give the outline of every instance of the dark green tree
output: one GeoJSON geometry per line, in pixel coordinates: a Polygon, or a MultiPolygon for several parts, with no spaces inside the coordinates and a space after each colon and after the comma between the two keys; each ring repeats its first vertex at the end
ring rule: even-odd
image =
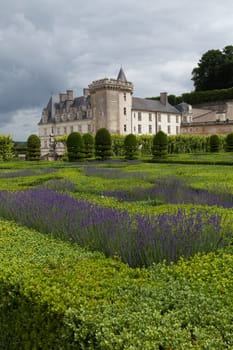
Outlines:
{"type": "Polygon", "coordinates": [[[233,152],[233,133],[229,133],[226,137],[225,144],[225,148],[226,152],[233,152]]]}
{"type": "Polygon", "coordinates": [[[166,134],[162,131],[158,131],[155,136],[154,134],[152,145],[152,152],[153,158],[165,158],[168,152],[168,138],[166,134]]]}
{"type": "Polygon", "coordinates": [[[112,154],[112,141],[111,136],[109,132],[106,128],[102,128],[98,130],[95,136],[95,155],[96,159],[103,159],[101,160],[108,159],[112,154]]]}
{"type": "Polygon", "coordinates": [[[125,158],[131,160],[136,159],[137,157],[137,147],[138,149],[137,139],[135,135],[133,134],[129,134],[125,137],[124,142],[124,148],[125,158]]]}
{"type": "Polygon", "coordinates": [[[211,135],[209,141],[209,146],[210,152],[219,152],[220,144],[220,140],[218,135],[211,135]]]}
{"type": "Polygon", "coordinates": [[[193,69],[192,74],[192,78],[196,91],[201,91],[219,89],[224,89],[229,88],[233,86],[233,46],[227,46],[222,50],[210,50],[203,54],[198,64],[198,66],[193,69]]]}
{"type": "Polygon", "coordinates": [[[93,135],[89,133],[85,133],[83,136],[83,148],[84,158],[92,158],[94,153],[94,139],[93,135]]]}
{"type": "Polygon", "coordinates": [[[30,161],[39,160],[40,160],[41,152],[40,148],[41,144],[40,139],[37,135],[33,134],[29,136],[27,140],[27,150],[26,159],[30,161]]]}
{"type": "Polygon", "coordinates": [[[69,162],[70,161],[75,161],[79,160],[83,158],[83,144],[82,135],[78,132],[73,132],[68,135],[66,143],[67,147],[67,153],[69,162]]]}

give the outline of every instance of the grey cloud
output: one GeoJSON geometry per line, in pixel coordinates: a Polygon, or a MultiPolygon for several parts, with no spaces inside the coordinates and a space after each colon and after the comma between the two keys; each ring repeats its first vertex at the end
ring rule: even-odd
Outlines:
{"type": "MultiPolygon", "coordinates": [[[[25,133],[36,128],[35,121],[36,117],[30,118],[26,112],[34,110],[40,111],[47,102],[51,93],[56,93],[73,87],[77,94],[81,94],[81,89],[96,79],[104,77],[115,77],[122,63],[127,76],[135,85],[135,94],[143,97],[157,95],[163,90],[176,94],[192,90],[191,72],[204,52],[213,48],[222,48],[227,45],[231,45],[233,25],[231,15],[233,8],[232,1],[207,0],[191,2],[187,0],[166,0],[158,2],[147,0],[140,2],[133,0],[93,0],[68,0],[42,0],[38,1],[26,0],[9,0],[1,5],[0,20],[0,126],[6,130],[19,122],[17,115],[23,116],[21,111],[25,111],[28,126],[25,133]]],[[[21,129],[25,128],[21,122],[21,129]]],[[[20,131],[21,137],[24,131],[20,131]]]]}

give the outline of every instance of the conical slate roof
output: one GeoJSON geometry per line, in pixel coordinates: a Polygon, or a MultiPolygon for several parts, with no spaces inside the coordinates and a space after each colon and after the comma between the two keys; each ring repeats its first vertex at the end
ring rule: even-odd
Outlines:
{"type": "Polygon", "coordinates": [[[121,66],[121,68],[118,75],[117,80],[124,81],[122,82],[127,82],[127,80],[124,72],[122,68],[121,66]]]}

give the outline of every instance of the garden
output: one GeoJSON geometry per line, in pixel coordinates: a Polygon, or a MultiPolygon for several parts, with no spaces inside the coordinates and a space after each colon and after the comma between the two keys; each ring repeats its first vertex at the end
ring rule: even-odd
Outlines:
{"type": "Polygon", "coordinates": [[[163,162],[151,162],[138,159],[126,160],[120,157],[106,160],[84,160],[76,162],[16,161],[0,162],[0,301],[0,349],[117,349],[169,350],[192,349],[233,349],[233,302],[233,239],[232,235],[233,219],[233,188],[231,154],[226,152],[221,154],[196,154],[184,155],[187,164],[179,162],[181,155],[172,155],[163,162]]]}

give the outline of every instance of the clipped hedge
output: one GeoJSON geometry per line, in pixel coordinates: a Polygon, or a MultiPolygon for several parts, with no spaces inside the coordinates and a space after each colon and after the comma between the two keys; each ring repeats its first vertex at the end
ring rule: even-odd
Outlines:
{"type": "Polygon", "coordinates": [[[233,261],[232,248],[215,254],[198,255],[189,260],[181,259],[178,263],[167,266],[163,264],[154,265],[149,270],[141,269],[131,269],[124,265],[117,259],[106,259],[100,254],[93,254],[61,242],[53,240],[38,233],[16,225],[12,222],[0,221],[0,229],[0,301],[0,347],[5,350],[57,349],[61,350],[78,349],[124,350],[214,349],[219,350],[232,349],[233,345],[232,333],[233,329],[232,319],[233,307],[232,301],[233,293],[233,261]]]}

